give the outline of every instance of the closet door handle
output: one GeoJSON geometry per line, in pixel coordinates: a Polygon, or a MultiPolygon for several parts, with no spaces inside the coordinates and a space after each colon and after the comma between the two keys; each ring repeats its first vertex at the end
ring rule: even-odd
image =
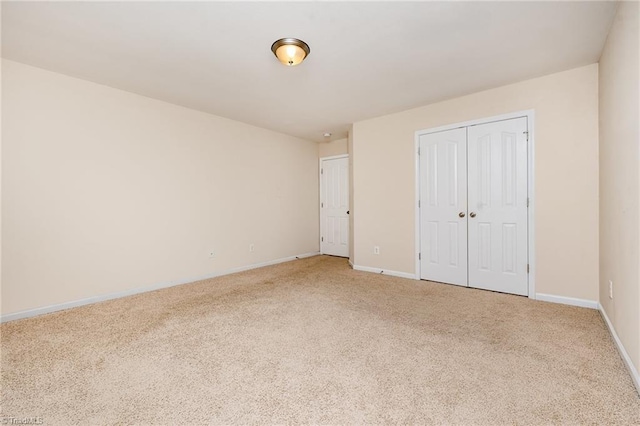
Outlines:
{"type": "Polygon", "coordinates": [[[468,215],[472,218],[475,218],[476,217],[476,213],[474,212],[472,212],[468,215]]]}
{"type": "Polygon", "coordinates": [[[464,218],[465,217],[465,213],[464,212],[460,212],[459,215],[460,218],[464,218]]]}

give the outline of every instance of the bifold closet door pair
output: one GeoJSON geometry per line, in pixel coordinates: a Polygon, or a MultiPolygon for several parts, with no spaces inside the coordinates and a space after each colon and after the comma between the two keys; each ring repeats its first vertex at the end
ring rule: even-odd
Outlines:
{"type": "Polygon", "coordinates": [[[420,149],[419,179],[420,185],[420,260],[421,279],[523,295],[528,294],[528,145],[528,125],[526,116],[421,135],[419,139],[420,149]]]}

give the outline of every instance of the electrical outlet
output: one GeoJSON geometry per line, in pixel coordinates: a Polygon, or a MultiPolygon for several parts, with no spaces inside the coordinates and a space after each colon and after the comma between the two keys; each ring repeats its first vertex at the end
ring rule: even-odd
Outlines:
{"type": "Polygon", "coordinates": [[[252,243],[253,244],[249,244],[249,250],[250,252],[254,252],[255,248],[254,244],[252,243]]]}
{"type": "Polygon", "coordinates": [[[209,250],[209,258],[214,258],[215,256],[215,251],[211,250],[210,252],[209,250]]]}
{"type": "Polygon", "coordinates": [[[609,280],[609,298],[612,299],[613,299],[613,284],[612,280],[609,280]]]}
{"type": "Polygon", "coordinates": [[[379,246],[374,246],[373,251],[375,255],[379,255],[380,254],[380,250],[379,246]]]}

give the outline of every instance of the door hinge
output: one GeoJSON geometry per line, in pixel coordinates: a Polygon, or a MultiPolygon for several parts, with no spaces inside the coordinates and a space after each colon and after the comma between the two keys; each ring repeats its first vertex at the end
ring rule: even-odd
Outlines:
{"type": "Polygon", "coordinates": [[[526,140],[529,141],[529,131],[526,131],[522,133],[526,135],[526,140]]]}
{"type": "Polygon", "coordinates": [[[324,203],[322,201],[321,206],[322,209],[324,207],[324,203]]]}
{"type": "Polygon", "coordinates": [[[530,203],[530,200],[527,196],[526,206],[529,207],[530,203]]]}
{"type": "Polygon", "coordinates": [[[421,260],[421,253],[419,253],[419,260],[421,260]]]}
{"type": "Polygon", "coordinates": [[[322,243],[324,240],[324,238],[322,236],[321,239],[322,243]]]}
{"type": "Polygon", "coordinates": [[[420,148],[418,148],[418,155],[420,155],[420,148]]]}
{"type": "Polygon", "coordinates": [[[422,201],[418,200],[418,205],[419,209],[421,206],[421,202],[422,201]]]}
{"type": "Polygon", "coordinates": [[[321,168],[321,174],[323,174],[323,168],[321,168]]]}
{"type": "Polygon", "coordinates": [[[527,271],[528,275],[530,271],[530,267],[528,263],[527,265],[527,271]]]}

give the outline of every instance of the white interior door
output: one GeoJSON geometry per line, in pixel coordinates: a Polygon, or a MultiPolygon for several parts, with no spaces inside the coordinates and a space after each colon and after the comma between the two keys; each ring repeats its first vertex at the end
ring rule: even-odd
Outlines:
{"type": "Polygon", "coordinates": [[[465,127],[421,136],[419,141],[420,147],[420,203],[421,279],[467,286],[467,175],[467,139],[465,127]]]}
{"type": "Polygon", "coordinates": [[[349,186],[348,157],[321,160],[321,183],[320,187],[321,197],[321,253],[344,257],[349,257],[349,186]]]}
{"type": "Polygon", "coordinates": [[[479,288],[522,295],[526,295],[528,288],[527,265],[528,261],[527,200],[527,117],[518,118],[468,127],[468,190],[469,286],[479,288]]]}

